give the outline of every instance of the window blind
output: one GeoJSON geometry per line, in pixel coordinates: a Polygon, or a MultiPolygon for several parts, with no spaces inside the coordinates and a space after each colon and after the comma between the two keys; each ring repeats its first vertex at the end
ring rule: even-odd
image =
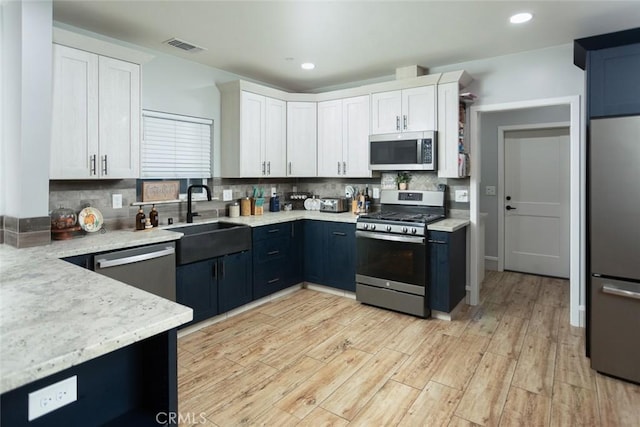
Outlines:
{"type": "Polygon", "coordinates": [[[206,178],[211,177],[211,132],[212,120],[172,114],[143,110],[143,138],[141,152],[141,178],[206,178]]]}

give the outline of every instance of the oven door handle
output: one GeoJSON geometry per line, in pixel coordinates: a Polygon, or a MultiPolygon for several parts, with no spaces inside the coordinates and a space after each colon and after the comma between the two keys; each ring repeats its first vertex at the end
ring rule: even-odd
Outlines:
{"type": "Polygon", "coordinates": [[[390,241],[411,243],[420,244],[425,244],[425,238],[418,236],[412,236],[396,235],[380,233],[363,231],[356,231],[356,237],[367,238],[390,241]]]}

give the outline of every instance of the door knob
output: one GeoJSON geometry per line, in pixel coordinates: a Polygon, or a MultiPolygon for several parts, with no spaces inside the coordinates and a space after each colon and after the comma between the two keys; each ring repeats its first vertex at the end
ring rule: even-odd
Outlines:
{"type": "Polygon", "coordinates": [[[506,208],[506,210],[510,211],[511,210],[516,210],[516,208],[509,205],[507,205],[506,208]]]}

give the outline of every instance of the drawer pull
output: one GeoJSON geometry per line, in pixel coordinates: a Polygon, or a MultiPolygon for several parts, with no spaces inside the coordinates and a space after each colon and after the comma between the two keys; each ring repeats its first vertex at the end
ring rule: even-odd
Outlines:
{"type": "Polygon", "coordinates": [[[629,290],[614,285],[610,285],[606,284],[602,288],[603,293],[620,296],[628,298],[636,299],[640,299],[640,293],[629,290]]]}
{"type": "Polygon", "coordinates": [[[278,250],[273,250],[275,251],[271,251],[266,254],[268,255],[275,255],[280,253],[280,251],[278,250]]]}
{"type": "Polygon", "coordinates": [[[267,231],[269,232],[267,233],[275,233],[281,231],[278,229],[272,229],[267,231]]]}
{"type": "Polygon", "coordinates": [[[334,232],[331,234],[338,236],[346,236],[346,233],[342,232],[334,232]]]}
{"type": "Polygon", "coordinates": [[[272,279],[267,282],[268,284],[272,284],[277,282],[280,281],[280,278],[274,278],[276,279],[272,279]]]}

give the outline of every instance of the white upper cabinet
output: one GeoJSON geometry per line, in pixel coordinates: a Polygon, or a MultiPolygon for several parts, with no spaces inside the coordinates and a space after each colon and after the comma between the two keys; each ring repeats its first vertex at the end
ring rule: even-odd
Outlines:
{"type": "Polygon", "coordinates": [[[327,177],[371,177],[371,172],[368,167],[369,160],[368,149],[369,125],[369,95],[322,102],[318,102],[318,176],[327,177]]]}
{"type": "Polygon", "coordinates": [[[50,179],[112,179],[137,178],[139,173],[140,113],[140,70],[138,65],[55,44],[53,48],[54,57],[52,130],[50,179]]]}
{"type": "Polygon", "coordinates": [[[313,177],[317,176],[317,102],[287,102],[287,175],[295,177],[313,177]]]}
{"type": "Polygon", "coordinates": [[[280,100],[245,91],[236,90],[223,93],[222,116],[221,177],[286,177],[285,165],[286,141],[286,103],[280,100]]]}
{"type": "Polygon", "coordinates": [[[435,85],[430,85],[394,91],[375,93],[371,95],[372,120],[371,129],[371,134],[382,134],[414,131],[437,130],[436,113],[436,90],[435,85]]]}
{"type": "Polygon", "coordinates": [[[460,87],[466,87],[471,81],[471,77],[464,71],[444,73],[438,86],[438,176],[445,178],[460,178],[468,176],[468,162],[469,153],[465,146],[465,132],[466,120],[464,103],[461,107],[460,94],[460,87]],[[466,167],[462,167],[464,161],[466,167]]]}

